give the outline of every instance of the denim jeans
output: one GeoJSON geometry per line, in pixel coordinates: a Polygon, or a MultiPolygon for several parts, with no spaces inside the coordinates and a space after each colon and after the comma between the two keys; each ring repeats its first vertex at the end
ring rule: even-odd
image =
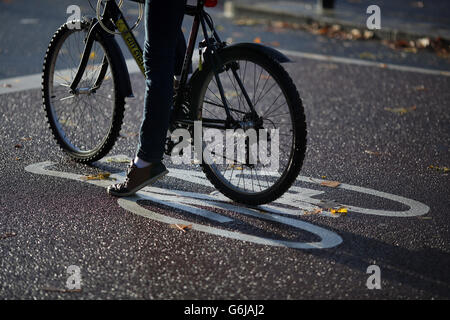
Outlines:
{"type": "Polygon", "coordinates": [[[181,28],[184,15],[186,0],[145,0],[145,36],[144,57],[146,84],[143,118],[141,125],[137,156],[141,159],[148,162],[157,162],[162,160],[164,151],[170,116],[170,112],[173,102],[173,85],[174,75],[181,74],[186,47],[186,42],[181,28]]]}

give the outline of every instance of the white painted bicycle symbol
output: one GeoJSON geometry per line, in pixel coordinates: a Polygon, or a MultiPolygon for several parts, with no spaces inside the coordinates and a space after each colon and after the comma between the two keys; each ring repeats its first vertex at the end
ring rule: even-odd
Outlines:
{"type": "MultiPolygon", "coordinates": [[[[301,220],[299,218],[304,210],[311,210],[320,205],[321,200],[315,197],[326,193],[323,191],[294,186],[278,200],[270,204],[257,207],[250,207],[238,206],[216,191],[209,194],[166,189],[151,186],[143,189],[134,196],[118,199],[118,204],[126,210],[149,219],[169,224],[191,225],[191,229],[227,238],[245,241],[263,245],[278,246],[300,249],[319,249],[330,248],[340,245],[343,240],[337,233],[301,220]],[[157,204],[163,205],[211,220],[221,224],[225,224],[234,221],[229,217],[203,208],[224,210],[286,225],[313,234],[322,240],[314,242],[304,242],[272,239],[195,223],[161,214],[148,209],[137,203],[143,200],[147,200],[157,204]]],[[[403,211],[395,211],[365,208],[342,204],[351,212],[373,215],[396,217],[408,217],[424,215],[429,212],[429,207],[422,203],[411,199],[380,191],[342,183],[337,187],[341,190],[360,193],[368,196],[382,198],[399,203],[409,208],[403,211]]],[[[25,170],[32,173],[81,181],[105,188],[110,185],[112,181],[98,180],[86,180],[84,175],[48,169],[56,163],[47,161],[27,166],[25,170]]],[[[212,187],[209,181],[204,177],[203,173],[198,171],[170,168],[168,176],[201,186],[212,187]]],[[[298,176],[298,182],[320,185],[324,180],[298,176]]],[[[123,181],[126,173],[122,173],[110,175],[118,181],[123,181]]],[[[125,156],[121,155],[102,159],[103,163],[112,158],[117,159],[129,159],[125,156]]]]}

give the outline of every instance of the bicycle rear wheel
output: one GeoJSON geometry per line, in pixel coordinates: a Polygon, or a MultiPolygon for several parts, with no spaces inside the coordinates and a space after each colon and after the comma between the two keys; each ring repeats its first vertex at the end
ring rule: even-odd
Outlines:
{"type": "MultiPolygon", "coordinates": [[[[274,201],[287,191],[299,174],[306,150],[306,137],[307,133],[303,106],[298,92],[289,75],[279,63],[265,54],[246,47],[234,48],[230,47],[220,52],[218,61],[222,63],[216,70],[221,70],[218,76],[224,89],[225,97],[234,119],[238,121],[240,128],[251,129],[266,131],[269,138],[266,143],[271,155],[277,151],[277,166],[273,167],[273,163],[262,162],[260,149],[262,145],[259,139],[264,136],[257,136],[257,161],[251,162],[248,156],[251,151],[249,139],[242,145],[236,139],[232,147],[236,156],[230,159],[227,153],[230,145],[226,146],[226,133],[223,133],[225,147],[222,154],[215,153],[215,162],[203,160],[202,167],[207,177],[218,190],[236,202],[252,205],[258,205],[274,201]],[[247,156],[238,161],[238,149],[243,147],[247,150],[247,156]],[[253,116],[248,100],[250,100],[258,117],[253,116]],[[247,94],[245,95],[236,76],[237,74],[247,94]],[[272,139],[278,142],[269,148],[272,139]],[[222,157],[224,161],[218,161],[222,157]]],[[[210,66],[205,68],[202,78],[198,81],[202,84],[193,100],[193,105],[199,106],[194,116],[196,120],[202,120],[204,137],[209,127],[205,123],[219,123],[226,120],[226,113],[217,82],[215,78],[213,68],[210,66]]]]}
{"type": "Polygon", "coordinates": [[[59,28],[54,35],[49,45],[44,62],[42,84],[43,104],[50,127],[54,137],[62,150],[77,162],[88,163],[98,160],[107,154],[113,146],[119,134],[123,118],[125,99],[119,93],[117,80],[119,75],[115,67],[115,56],[111,55],[106,41],[99,36],[96,37],[89,57],[89,61],[77,89],[73,92],[69,87],[76,75],[85,45],[84,41],[89,31],[90,24],[86,22],[80,22],[81,29],[69,28],[67,23],[59,28]]]}

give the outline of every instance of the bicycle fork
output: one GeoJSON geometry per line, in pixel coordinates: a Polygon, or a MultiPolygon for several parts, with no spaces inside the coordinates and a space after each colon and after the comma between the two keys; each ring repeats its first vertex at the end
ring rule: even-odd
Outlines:
{"type": "MultiPolygon", "coordinates": [[[[95,93],[97,89],[101,86],[108,70],[109,64],[106,55],[102,58],[100,71],[94,84],[91,88],[78,88],[90,58],[93,46],[96,36],[102,37],[106,41],[112,41],[112,47],[120,61],[121,74],[128,75],[128,72],[123,55],[114,39],[114,36],[106,32],[101,26],[96,18],[92,18],[88,29],[88,33],[84,40],[85,45],[81,59],[75,76],[69,87],[71,94],[88,94],[95,93]]],[[[145,75],[145,71],[142,51],[136,39],[132,33],[120,10],[114,1],[107,1],[105,8],[105,14],[102,19],[102,23],[111,27],[115,26],[120,32],[131,53],[135,59],[141,71],[145,75]]],[[[131,88],[129,77],[125,80],[121,79],[120,81],[122,85],[118,87],[124,97],[134,97],[131,88]]]]}

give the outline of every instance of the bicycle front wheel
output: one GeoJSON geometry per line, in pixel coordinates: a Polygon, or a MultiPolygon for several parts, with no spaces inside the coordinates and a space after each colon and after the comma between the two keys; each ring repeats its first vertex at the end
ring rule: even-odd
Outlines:
{"type": "MultiPolygon", "coordinates": [[[[222,123],[227,128],[227,116],[224,104],[224,99],[242,135],[244,131],[244,142],[232,139],[231,145],[225,129],[222,132],[224,149],[220,150],[215,147],[212,161],[203,158],[202,168],[207,177],[218,190],[236,202],[252,205],[258,205],[274,201],[287,191],[299,174],[306,151],[307,133],[303,106],[298,92],[290,76],[279,63],[264,53],[243,46],[239,48],[230,47],[219,53],[220,65],[216,65],[217,77],[212,66],[207,67],[203,70],[197,95],[193,99],[193,105],[198,106],[194,116],[196,120],[201,120],[203,124],[203,138],[212,127],[217,131],[222,123]],[[256,141],[250,142],[250,137],[245,134],[252,128],[257,136],[256,141]],[[266,150],[265,159],[274,156],[270,161],[263,161],[262,151],[266,150]],[[254,161],[250,161],[249,154],[256,150],[254,161]],[[239,150],[244,150],[245,157],[238,158],[239,150]],[[223,86],[222,96],[219,83],[223,86]],[[267,135],[260,134],[261,130],[267,135]],[[261,142],[265,136],[265,143],[261,142]]],[[[209,147],[203,143],[204,151],[209,147]]],[[[207,153],[211,153],[211,147],[207,153]]]]}
{"type": "Polygon", "coordinates": [[[75,161],[83,163],[89,163],[100,159],[110,151],[119,135],[123,117],[125,101],[123,96],[119,93],[117,80],[119,76],[115,66],[114,56],[110,54],[107,42],[99,36],[95,38],[86,68],[77,89],[72,91],[69,87],[75,77],[84,50],[86,37],[89,31],[90,23],[79,21],[80,28],[69,28],[69,24],[65,24],[57,30],[50,43],[44,61],[42,85],[43,104],[50,127],[54,137],[61,148],[75,161]]]}

